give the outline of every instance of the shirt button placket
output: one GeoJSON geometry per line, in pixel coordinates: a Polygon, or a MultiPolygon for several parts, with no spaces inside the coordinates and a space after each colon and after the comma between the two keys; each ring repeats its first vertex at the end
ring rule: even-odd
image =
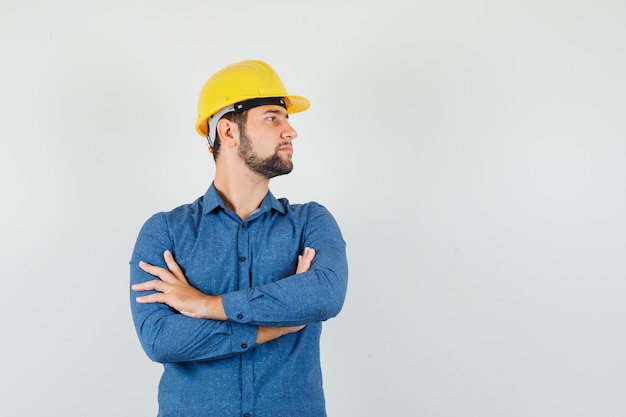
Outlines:
{"type": "MultiPolygon", "coordinates": [[[[249,257],[249,248],[250,244],[249,237],[249,225],[244,222],[242,222],[238,231],[238,240],[237,244],[238,250],[238,269],[239,289],[246,289],[251,287],[250,267],[251,263],[247,262],[249,257]]],[[[254,399],[254,390],[253,383],[254,379],[253,352],[248,351],[243,353],[241,362],[242,370],[241,374],[242,376],[241,384],[242,390],[242,406],[243,410],[252,410],[254,399]]],[[[247,412],[242,415],[251,417],[253,413],[247,412]]],[[[242,349],[247,349],[248,347],[244,342],[241,346],[242,349]]]]}
{"type": "Polygon", "coordinates": [[[249,262],[245,262],[248,260],[249,246],[249,235],[246,223],[241,223],[238,233],[238,240],[237,245],[239,265],[238,264],[239,280],[239,289],[245,289],[250,287],[250,272],[249,270],[250,266],[249,262]]]}

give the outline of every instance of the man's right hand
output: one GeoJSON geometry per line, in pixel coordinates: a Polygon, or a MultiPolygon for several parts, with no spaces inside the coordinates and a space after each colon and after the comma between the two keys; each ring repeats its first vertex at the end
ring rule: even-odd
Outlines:
{"type": "MultiPolygon", "coordinates": [[[[262,344],[288,334],[296,332],[304,328],[306,326],[302,325],[301,326],[281,327],[276,327],[258,326],[256,344],[262,344]]],[[[306,247],[303,254],[298,256],[298,262],[296,270],[296,273],[300,273],[308,271],[315,254],[315,250],[312,248],[306,247]]]]}

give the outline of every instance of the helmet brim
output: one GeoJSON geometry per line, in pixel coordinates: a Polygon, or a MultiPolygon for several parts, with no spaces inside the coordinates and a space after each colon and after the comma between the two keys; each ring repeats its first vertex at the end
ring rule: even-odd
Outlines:
{"type": "Polygon", "coordinates": [[[304,97],[295,95],[289,95],[284,97],[287,105],[287,110],[289,114],[301,112],[307,110],[310,106],[310,101],[304,97]]]}

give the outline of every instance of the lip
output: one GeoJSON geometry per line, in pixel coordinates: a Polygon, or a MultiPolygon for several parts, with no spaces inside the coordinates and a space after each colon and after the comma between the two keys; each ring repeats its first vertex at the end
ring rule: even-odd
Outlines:
{"type": "Polygon", "coordinates": [[[281,147],[277,150],[285,152],[293,153],[293,149],[292,146],[283,146],[285,147],[281,147]]]}

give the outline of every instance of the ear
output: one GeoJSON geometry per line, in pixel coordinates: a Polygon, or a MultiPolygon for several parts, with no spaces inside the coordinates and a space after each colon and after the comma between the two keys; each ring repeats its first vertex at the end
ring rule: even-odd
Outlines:
{"type": "Polygon", "coordinates": [[[220,138],[221,142],[221,146],[225,146],[232,147],[236,146],[238,138],[239,133],[237,124],[223,118],[218,121],[216,128],[220,138]]]}

